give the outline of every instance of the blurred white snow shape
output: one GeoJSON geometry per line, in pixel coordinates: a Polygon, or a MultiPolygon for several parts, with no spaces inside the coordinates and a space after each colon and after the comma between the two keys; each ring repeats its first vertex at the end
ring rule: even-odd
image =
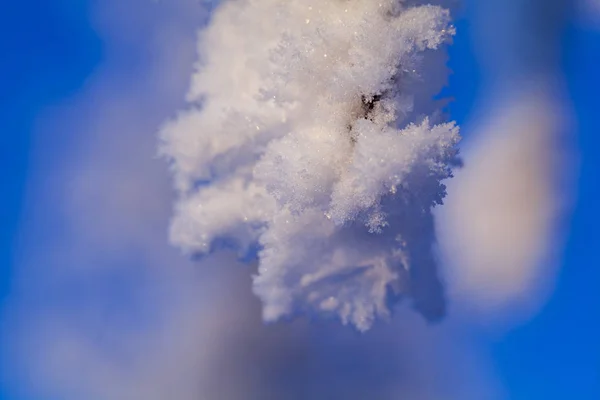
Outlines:
{"type": "Polygon", "coordinates": [[[508,318],[514,322],[535,312],[544,301],[552,287],[561,253],[561,223],[570,195],[568,175],[574,171],[567,144],[562,135],[567,129],[566,111],[558,96],[547,90],[531,89],[506,95],[485,109],[494,111],[483,119],[476,121],[470,129],[477,136],[465,146],[463,154],[465,166],[448,185],[449,195],[445,205],[438,214],[438,227],[440,246],[447,265],[446,278],[450,297],[466,308],[481,313],[488,321],[508,318]]]}

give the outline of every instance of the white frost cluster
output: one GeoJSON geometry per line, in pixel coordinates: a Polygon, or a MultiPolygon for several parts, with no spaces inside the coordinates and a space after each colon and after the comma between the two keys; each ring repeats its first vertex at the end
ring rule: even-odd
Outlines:
{"type": "Polygon", "coordinates": [[[412,297],[416,308],[428,318],[440,318],[444,312],[444,299],[432,250],[434,239],[431,208],[442,201],[446,191],[441,181],[449,177],[456,158],[457,126],[443,122],[434,98],[446,81],[444,45],[453,35],[449,11],[439,6],[404,0],[231,0],[216,7],[209,25],[199,35],[200,58],[189,95],[190,106],[161,131],[161,152],[170,159],[179,195],[171,228],[171,240],[190,254],[204,254],[221,245],[234,246],[244,256],[256,255],[260,262],[253,289],[263,302],[263,317],[268,322],[298,313],[316,311],[334,315],[363,331],[369,328],[376,317],[388,317],[392,302],[402,296],[412,297]]]}

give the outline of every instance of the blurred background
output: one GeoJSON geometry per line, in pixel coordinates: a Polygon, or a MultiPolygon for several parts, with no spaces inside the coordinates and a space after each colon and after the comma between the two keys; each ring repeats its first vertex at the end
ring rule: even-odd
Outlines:
{"type": "Polygon", "coordinates": [[[400,309],[389,324],[380,324],[365,336],[327,322],[297,321],[263,327],[259,304],[250,291],[251,266],[239,264],[231,254],[220,254],[194,264],[168,245],[167,230],[173,197],[166,163],[156,157],[156,131],[182,106],[196,56],[196,32],[208,21],[215,2],[127,0],[29,1],[7,3],[0,18],[0,99],[2,195],[0,199],[0,399],[332,399],[532,399],[600,399],[600,236],[596,231],[600,218],[596,198],[600,193],[600,118],[596,99],[600,89],[600,2],[592,0],[466,0],[454,6],[457,34],[449,53],[450,81],[441,96],[453,99],[446,112],[462,126],[464,166],[448,184],[448,202],[437,211],[439,246],[450,304],[450,317],[431,328],[405,308],[400,309]]]}

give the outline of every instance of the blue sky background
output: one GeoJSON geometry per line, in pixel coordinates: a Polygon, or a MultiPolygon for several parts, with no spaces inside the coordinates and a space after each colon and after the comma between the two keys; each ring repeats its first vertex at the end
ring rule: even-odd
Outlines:
{"type": "MultiPolygon", "coordinates": [[[[577,141],[582,157],[577,201],[570,227],[566,254],[556,290],[548,303],[538,315],[525,324],[490,342],[489,351],[510,399],[600,399],[600,235],[597,231],[600,221],[600,210],[597,199],[600,194],[600,108],[598,104],[600,89],[600,31],[570,21],[562,39],[564,47],[561,63],[578,126],[577,141]]],[[[0,165],[2,188],[0,199],[0,302],[7,305],[14,295],[14,256],[20,242],[20,227],[27,222],[22,211],[32,172],[32,151],[36,137],[33,130],[43,133],[45,124],[54,107],[66,104],[79,93],[96,70],[108,62],[116,63],[125,75],[135,71],[136,54],[120,59],[106,59],[108,54],[101,39],[91,25],[89,4],[84,1],[30,1],[7,3],[0,14],[0,165]]],[[[472,10],[468,9],[466,17],[457,22],[458,35],[451,53],[451,67],[454,72],[447,93],[456,99],[450,108],[451,115],[460,122],[466,122],[486,84],[481,80],[485,74],[474,55],[472,29],[469,20],[472,10]]],[[[0,399],[20,399],[4,384],[0,399]]]]}

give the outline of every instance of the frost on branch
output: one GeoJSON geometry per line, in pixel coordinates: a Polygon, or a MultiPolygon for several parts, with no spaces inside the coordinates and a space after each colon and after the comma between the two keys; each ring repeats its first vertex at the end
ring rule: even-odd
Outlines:
{"type": "Polygon", "coordinates": [[[188,99],[191,106],[161,130],[161,152],[170,159],[179,195],[171,228],[171,241],[193,255],[210,252],[224,241],[235,246],[242,255],[257,254],[260,262],[253,289],[263,302],[263,317],[267,322],[305,311],[332,314],[364,331],[379,317],[388,317],[393,303],[402,296],[411,298],[417,310],[430,320],[442,317],[446,308],[432,250],[434,242],[432,207],[441,203],[446,191],[443,184],[456,160],[457,126],[442,121],[434,97],[446,81],[444,45],[453,34],[448,11],[438,6],[395,0],[317,0],[239,0],[226,2],[216,9],[210,25],[201,32],[198,45],[200,57],[188,99]]]}

